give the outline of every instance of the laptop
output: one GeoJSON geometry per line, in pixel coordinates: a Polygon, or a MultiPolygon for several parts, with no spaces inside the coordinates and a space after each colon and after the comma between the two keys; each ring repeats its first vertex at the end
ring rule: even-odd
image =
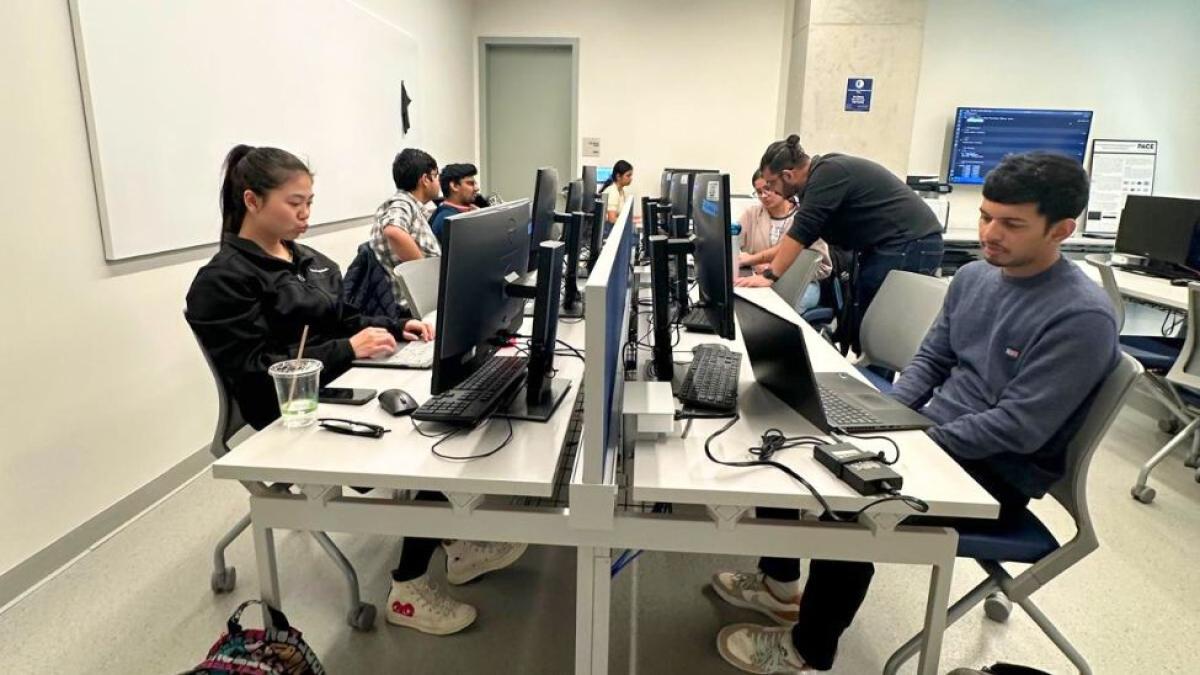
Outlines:
{"type": "Polygon", "coordinates": [[[923,429],[935,426],[932,421],[895,400],[880,393],[848,373],[813,371],[801,327],[737,295],[735,302],[735,310],[749,360],[757,382],[824,432],[855,433],[923,429]]]}

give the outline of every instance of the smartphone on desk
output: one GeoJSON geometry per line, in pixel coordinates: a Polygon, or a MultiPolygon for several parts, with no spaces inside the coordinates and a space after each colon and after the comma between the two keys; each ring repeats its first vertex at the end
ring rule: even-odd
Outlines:
{"type": "Polygon", "coordinates": [[[331,404],[362,405],[375,398],[377,391],[372,389],[367,389],[326,387],[319,390],[317,400],[321,403],[331,404]]]}

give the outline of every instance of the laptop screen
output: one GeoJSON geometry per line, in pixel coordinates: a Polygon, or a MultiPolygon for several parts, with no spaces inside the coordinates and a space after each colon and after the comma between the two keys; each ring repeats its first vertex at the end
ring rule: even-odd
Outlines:
{"type": "Polygon", "coordinates": [[[819,392],[801,328],[744,298],[736,296],[735,310],[748,357],[757,382],[825,433],[831,430],[821,403],[819,392]]]}

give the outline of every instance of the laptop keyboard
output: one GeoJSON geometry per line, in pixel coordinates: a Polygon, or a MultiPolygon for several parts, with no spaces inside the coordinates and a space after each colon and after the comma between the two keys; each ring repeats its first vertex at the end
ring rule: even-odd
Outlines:
{"type": "Polygon", "coordinates": [[[836,393],[822,385],[818,385],[819,393],[827,420],[832,426],[841,427],[867,425],[880,425],[880,420],[865,410],[844,400],[836,393]]]}

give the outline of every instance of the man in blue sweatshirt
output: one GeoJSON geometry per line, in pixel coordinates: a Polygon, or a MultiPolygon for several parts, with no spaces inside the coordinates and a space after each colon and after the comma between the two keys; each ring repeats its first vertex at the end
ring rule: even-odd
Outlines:
{"type": "MultiPolygon", "coordinates": [[[[1087,202],[1088,178],[1080,165],[1061,155],[1037,152],[1008,156],[985,178],[978,233],[984,259],[962,267],[952,280],[941,313],[911,363],[903,371],[890,394],[938,423],[927,433],[999,502],[1001,521],[1021,515],[1031,498],[1040,498],[1065,471],[1065,444],[1081,422],[1093,392],[1119,359],[1118,328],[1112,305],[1102,289],[1059,252],[1059,245],[1076,231],[1075,219],[1087,202]]],[[[718,636],[719,653],[731,664],[750,673],[797,673],[832,668],[839,638],[863,602],[873,574],[871,563],[813,560],[803,596],[799,593],[800,561],[763,558],[756,573],[729,571],[714,575],[712,585],[717,594],[733,604],[761,612],[783,627],[742,624],[725,627],[718,636]]]]}

